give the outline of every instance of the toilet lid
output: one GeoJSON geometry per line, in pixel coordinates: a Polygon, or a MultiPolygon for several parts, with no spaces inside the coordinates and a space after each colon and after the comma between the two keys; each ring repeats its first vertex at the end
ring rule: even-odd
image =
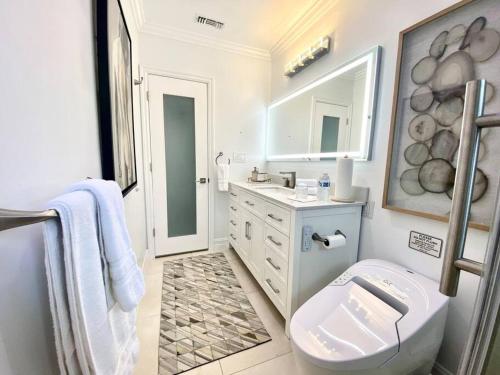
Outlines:
{"type": "Polygon", "coordinates": [[[308,360],[319,366],[339,370],[359,370],[379,367],[398,352],[399,342],[396,326],[396,322],[401,318],[402,314],[354,282],[351,281],[341,286],[329,286],[324,288],[298,309],[292,318],[290,330],[293,343],[297,350],[306,356],[308,360]]]}

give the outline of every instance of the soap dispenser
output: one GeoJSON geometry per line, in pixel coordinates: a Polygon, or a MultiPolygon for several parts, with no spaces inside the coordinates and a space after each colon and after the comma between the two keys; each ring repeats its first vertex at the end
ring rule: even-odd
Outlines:
{"type": "Polygon", "coordinates": [[[257,167],[254,167],[253,171],[252,172],[251,181],[256,182],[258,181],[258,177],[259,171],[257,167]]]}

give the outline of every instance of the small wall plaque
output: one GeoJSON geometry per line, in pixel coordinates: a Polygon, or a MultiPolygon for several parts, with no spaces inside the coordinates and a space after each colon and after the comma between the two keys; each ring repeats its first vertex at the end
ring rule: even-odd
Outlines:
{"type": "Polygon", "coordinates": [[[409,242],[408,246],[412,249],[422,252],[435,257],[440,258],[443,240],[435,237],[414,231],[410,231],[409,242]]]}

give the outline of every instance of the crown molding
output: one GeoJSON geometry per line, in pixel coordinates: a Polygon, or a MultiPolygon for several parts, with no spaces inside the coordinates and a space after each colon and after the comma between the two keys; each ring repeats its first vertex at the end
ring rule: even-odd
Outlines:
{"type": "Polygon", "coordinates": [[[293,22],[289,28],[280,38],[270,50],[271,55],[278,55],[282,53],[294,43],[299,38],[303,35],[325,14],[333,7],[338,0],[317,0],[308,8],[293,22]]]}
{"type": "Polygon", "coordinates": [[[263,60],[270,61],[270,54],[268,50],[249,46],[225,40],[218,39],[201,34],[163,25],[145,22],[140,30],[143,33],[162,37],[210,48],[213,48],[232,53],[238,54],[263,60]]]}
{"type": "Polygon", "coordinates": [[[138,31],[140,31],[141,30],[145,22],[143,0],[129,0],[134,19],[138,31]]]}

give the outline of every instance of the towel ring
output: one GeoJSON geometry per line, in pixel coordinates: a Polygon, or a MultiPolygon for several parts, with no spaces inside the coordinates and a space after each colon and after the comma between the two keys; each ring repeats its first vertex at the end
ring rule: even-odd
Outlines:
{"type": "MultiPolygon", "coordinates": [[[[218,164],[218,159],[224,155],[223,152],[219,152],[216,158],[215,157],[215,162],[217,166],[218,164]]],[[[230,158],[228,158],[228,165],[230,165],[230,158]]]]}

